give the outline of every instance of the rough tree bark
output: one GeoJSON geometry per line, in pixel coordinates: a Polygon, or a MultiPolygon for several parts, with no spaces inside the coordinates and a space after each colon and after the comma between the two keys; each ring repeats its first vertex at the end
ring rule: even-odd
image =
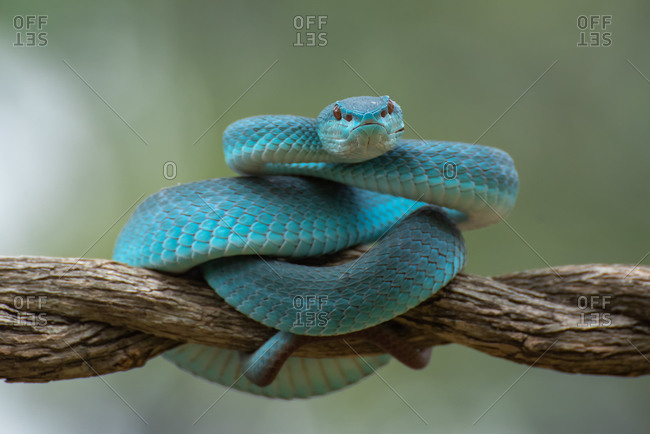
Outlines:
{"type": "MultiPolygon", "coordinates": [[[[275,332],[241,314],[222,301],[204,282],[190,275],[178,276],[127,266],[109,260],[38,257],[0,257],[0,377],[12,382],[41,382],[105,374],[141,366],[149,359],[183,342],[193,342],[252,352],[275,332]]],[[[586,264],[527,271],[490,278],[462,273],[429,300],[392,321],[409,341],[424,346],[458,343],[495,356],[521,363],[565,372],[603,375],[636,376],[650,373],[650,266],[586,264]]],[[[316,357],[351,354],[354,350],[361,354],[377,353],[377,347],[351,337],[346,341],[320,342],[303,347],[296,355],[316,357]]],[[[354,249],[325,261],[334,264],[357,256],[364,250],[354,249]]]]}

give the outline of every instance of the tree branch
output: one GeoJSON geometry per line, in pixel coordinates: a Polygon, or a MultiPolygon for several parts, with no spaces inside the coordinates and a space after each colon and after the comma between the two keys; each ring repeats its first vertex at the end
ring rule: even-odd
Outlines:
{"type": "MultiPolygon", "coordinates": [[[[128,266],[107,260],[36,257],[0,257],[0,377],[8,381],[40,382],[105,374],[141,366],[149,359],[183,342],[193,342],[246,351],[253,351],[275,332],[242,315],[227,304],[205,283],[192,275],[178,276],[128,266]]],[[[458,343],[492,355],[517,362],[566,372],[603,375],[636,376],[650,373],[650,266],[586,264],[520,272],[492,278],[461,274],[432,298],[392,321],[409,341],[422,346],[458,343]]],[[[316,357],[352,354],[352,349],[343,341],[326,341],[302,347],[296,355],[316,357]]],[[[358,256],[364,250],[353,249],[333,257],[317,260],[316,265],[340,263],[358,256]]],[[[351,338],[347,342],[360,354],[371,354],[379,351],[372,344],[351,338]]]]}

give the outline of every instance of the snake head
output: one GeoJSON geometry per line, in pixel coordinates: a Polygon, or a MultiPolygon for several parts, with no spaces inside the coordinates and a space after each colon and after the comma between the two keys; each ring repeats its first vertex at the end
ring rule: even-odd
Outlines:
{"type": "Polygon", "coordinates": [[[396,146],[404,130],[404,125],[402,111],[399,105],[386,96],[379,97],[361,96],[344,99],[328,105],[319,115],[317,119],[317,128],[319,137],[325,150],[335,156],[337,161],[344,162],[361,162],[379,156],[396,146]]]}

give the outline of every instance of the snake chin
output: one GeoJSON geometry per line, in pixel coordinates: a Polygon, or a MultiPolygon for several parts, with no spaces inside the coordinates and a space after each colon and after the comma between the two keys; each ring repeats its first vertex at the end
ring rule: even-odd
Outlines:
{"type": "Polygon", "coordinates": [[[370,124],[358,127],[346,138],[333,141],[328,148],[329,152],[335,155],[343,162],[359,162],[374,158],[385,153],[396,146],[397,142],[387,131],[384,126],[376,124],[370,124]]]}

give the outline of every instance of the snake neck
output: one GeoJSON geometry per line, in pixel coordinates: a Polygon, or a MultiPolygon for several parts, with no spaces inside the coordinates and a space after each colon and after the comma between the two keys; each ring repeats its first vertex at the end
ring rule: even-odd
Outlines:
{"type": "Polygon", "coordinates": [[[316,130],[316,119],[289,115],[265,115],[246,118],[229,125],[224,132],[223,139],[225,159],[228,166],[240,174],[263,174],[265,165],[282,163],[284,164],[310,162],[337,162],[336,156],[326,151],[323,147],[316,130]]]}

